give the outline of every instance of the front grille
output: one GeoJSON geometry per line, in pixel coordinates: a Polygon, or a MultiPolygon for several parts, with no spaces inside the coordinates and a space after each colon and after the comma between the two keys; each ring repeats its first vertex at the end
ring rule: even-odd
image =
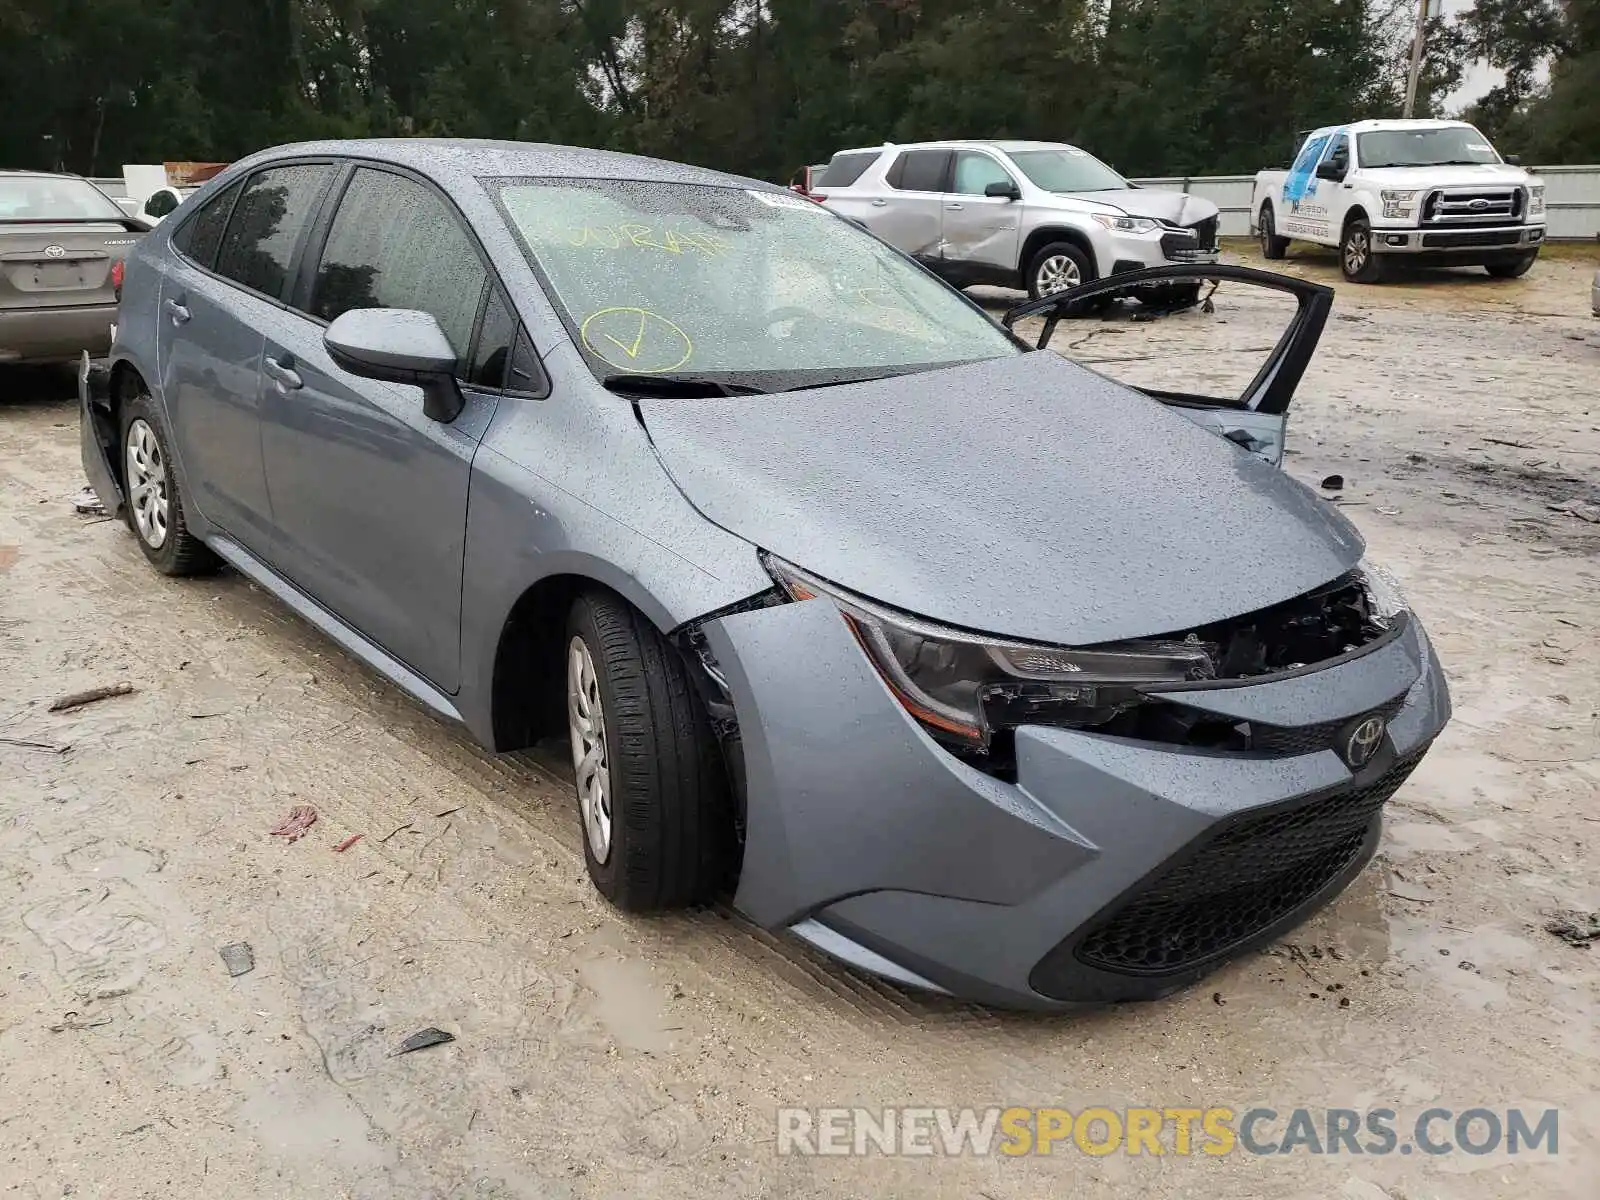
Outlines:
{"type": "Polygon", "coordinates": [[[1422,213],[1422,225],[1465,225],[1509,222],[1521,219],[1524,195],[1520,188],[1452,191],[1434,190],[1425,197],[1422,213]]]}
{"type": "Polygon", "coordinates": [[[1499,246],[1515,246],[1520,243],[1521,231],[1515,229],[1488,231],[1455,230],[1447,232],[1431,232],[1423,234],[1422,243],[1425,248],[1457,248],[1499,246]]]}
{"type": "MultiPolygon", "coordinates": [[[[1277,757],[1291,757],[1330,749],[1339,750],[1336,740],[1339,733],[1352,723],[1353,718],[1344,718],[1339,720],[1298,727],[1284,727],[1251,722],[1249,726],[1249,751],[1277,757]]],[[[1404,694],[1373,710],[1388,723],[1399,713],[1405,702],[1404,694]]]]}
{"type": "Polygon", "coordinates": [[[1162,235],[1160,244],[1163,255],[1166,259],[1181,261],[1198,253],[1199,248],[1193,235],[1188,230],[1175,230],[1162,235]]]}
{"type": "Polygon", "coordinates": [[[1178,972],[1221,957],[1309,903],[1359,857],[1380,811],[1421,760],[1426,748],[1396,763],[1374,781],[1315,799],[1242,816],[1210,835],[1122,903],[1073,948],[1069,942],[1055,948],[1034,969],[1032,985],[1046,996],[1070,974],[1069,954],[1091,968],[1123,974],[1153,976],[1178,972]]]}
{"type": "Polygon", "coordinates": [[[1197,235],[1199,248],[1204,251],[1213,251],[1218,249],[1218,236],[1220,221],[1220,217],[1211,217],[1189,226],[1197,235]]]}

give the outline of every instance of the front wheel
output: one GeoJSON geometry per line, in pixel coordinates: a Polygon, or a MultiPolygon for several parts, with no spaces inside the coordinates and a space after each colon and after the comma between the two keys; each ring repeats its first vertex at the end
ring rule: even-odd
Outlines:
{"type": "Polygon", "coordinates": [[[685,664],[654,626],[614,595],[596,590],[579,596],[569,612],[566,635],[566,691],[571,745],[588,872],[600,894],[623,910],[639,912],[682,907],[710,900],[729,875],[734,839],[726,773],[705,710],[687,675],[685,664]]]}
{"type": "Polygon", "coordinates": [[[1283,259],[1286,255],[1290,239],[1276,235],[1274,210],[1270,204],[1264,204],[1259,217],[1258,227],[1261,252],[1264,259],[1274,261],[1283,259]]]}
{"type": "Polygon", "coordinates": [[[1357,217],[1348,223],[1341,240],[1340,251],[1341,268],[1345,279],[1353,282],[1372,283],[1380,282],[1387,274],[1383,257],[1374,253],[1370,225],[1365,219],[1357,217]]]}
{"type": "Polygon", "coordinates": [[[1511,260],[1485,264],[1485,270],[1492,277],[1502,279],[1520,278],[1530,270],[1537,258],[1537,253],[1530,253],[1511,260]]]}
{"type": "Polygon", "coordinates": [[[1096,274],[1089,256],[1076,245],[1064,242],[1046,244],[1036,252],[1028,265],[1026,280],[1030,298],[1036,299],[1095,280],[1096,274]]]}

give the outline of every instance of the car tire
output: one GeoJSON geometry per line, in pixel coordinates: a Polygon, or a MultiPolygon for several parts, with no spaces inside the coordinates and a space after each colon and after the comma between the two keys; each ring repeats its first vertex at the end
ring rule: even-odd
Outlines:
{"type": "Polygon", "coordinates": [[[1052,242],[1041,247],[1032,257],[1028,265],[1025,279],[1030,298],[1037,299],[1051,292],[1094,281],[1097,277],[1091,258],[1079,247],[1069,242],[1052,242]]]}
{"type": "Polygon", "coordinates": [[[1345,279],[1352,282],[1367,283],[1381,282],[1387,273],[1383,257],[1373,252],[1370,224],[1364,218],[1358,217],[1347,223],[1339,247],[1341,270],[1345,279]]]}
{"type": "Polygon", "coordinates": [[[615,906],[634,913],[678,908],[708,902],[727,879],[733,854],[733,824],[726,771],[703,704],[690,681],[685,663],[652,624],[612,593],[591,590],[575,599],[568,616],[564,657],[568,720],[587,871],[597,890],[615,906]]]}
{"type": "Polygon", "coordinates": [[[1267,260],[1275,261],[1284,259],[1288,250],[1290,239],[1276,235],[1274,210],[1269,202],[1263,205],[1258,221],[1258,232],[1262,257],[1267,260]]]}
{"type": "Polygon", "coordinates": [[[185,502],[170,451],[170,439],[153,399],[142,385],[122,403],[119,449],[126,503],[126,520],[147,560],[161,573],[171,576],[193,576],[214,572],[221,561],[187,526],[185,502]]]}
{"type": "Polygon", "coordinates": [[[1526,274],[1530,270],[1537,258],[1537,253],[1524,255],[1512,260],[1500,262],[1485,264],[1485,270],[1492,277],[1499,279],[1507,279],[1518,278],[1526,274]]]}

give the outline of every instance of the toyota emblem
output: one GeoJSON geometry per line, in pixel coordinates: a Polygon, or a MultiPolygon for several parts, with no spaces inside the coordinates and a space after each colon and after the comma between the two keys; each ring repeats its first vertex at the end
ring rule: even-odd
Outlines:
{"type": "Polygon", "coordinates": [[[59,245],[53,244],[45,247],[43,253],[46,257],[55,258],[63,257],[66,253],[65,248],[59,245]]]}
{"type": "Polygon", "coordinates": [[[1374,714],[1359,720],[1350,731],[1344,746],[1344,758],[1351,769],[1359,769],[1365,766],[1372,760],[1382,743],[1386,732],[1386,720],[1380,715],[1374,714]]]}

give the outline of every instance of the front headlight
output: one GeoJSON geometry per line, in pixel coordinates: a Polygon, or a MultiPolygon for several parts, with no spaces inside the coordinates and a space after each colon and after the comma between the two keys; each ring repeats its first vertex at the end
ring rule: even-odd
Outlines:
{"type": "Polygon", "coordinates": [[[1398,219],[1408,217],[1412,214],[1415,200],[1420,193],[1419,190],[1402,190],[1384,189],[1380,192],[1384,217],[1388,219],[1398,219]]]}
{"type": "Polygon", "coordinates": [[[1006,640],[941,626],[869,602],[768,555],[764,561],[775,579],[794,600],[808,600],[823,596],[835,604],[880,676],[902,705],[935,736],[978,751],[987,747],[993,732],[1027,723],[1095,727],[1143,702],[1141,687],[1215,678],[1217,666],[1207,646],[1183,641],[1131,641],[1082,650],[1006,640]]]}
{"type": "Polygon", "coordinates": [[[1528,215],[1542,215],[1545,211],[1545,184],[1529,185],[1528,191],[1529,199],[1528,215]]]}
{"type": "Polygon", "coordinates": [[[1378,627],[1388,629],[1396,619],[1410,611],[1398,583],[1386,569],[1365,556],[1355,569],[1365,591],[1368,605],[1368,618],[1378,627]]]}
{"type": "Polygon", "coordinates": [[[1160,222],[1152,219],[1140,217],[1118,216],[1098,214],[1090,214],[1094,220],[1109,230],[1126,233],[1150,233],[1162,228],[1160,222]]]}

